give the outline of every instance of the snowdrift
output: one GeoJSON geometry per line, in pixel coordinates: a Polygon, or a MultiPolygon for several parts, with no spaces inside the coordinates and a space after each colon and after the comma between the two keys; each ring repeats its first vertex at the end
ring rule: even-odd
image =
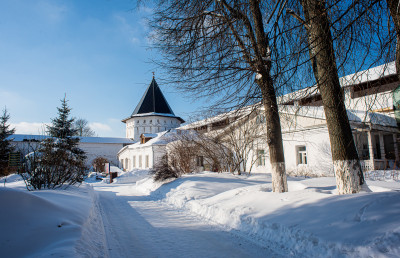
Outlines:
{"type": "MultiPolygon", "coordinates": [[[[245,235],[261,244],[277,246],[284,253],[292,256],[309,257],[327,256],[332,257],[342,256],[359,257],[400,256],[400,195],[398,191],[400,184],[396,182],[378,182],[368,181],[369,189],[359,194],[351,195],[336,195],[335,178],[289,178],[289,192],[281,194],[271,192],[271,178],[265,175],[245,176],[234,176],[228,173],[220,174],[205,172],[204,173],[187,175],[170,183],[162,185],[157,190],[153,189],[152,196],[177,208],[186,210],[197,215],[210,222],[218,224],[238,234],[245,235]]],[[[150,191],[149,183],[147,180],[145,184],[150,191]]],[[[143,188],[138,181],[137,186],[143,188]]]]}
{"type": "Polygon", "coordinates": [[[0,202],[2,205],[2,211],[0,214],[1,235],[0,233],[0,249],[3,257],[23,257],[27,256],[38,257],[45,257],[50,256],[59,257],[98,256],[105,253],[102,249],[103,239],[101,239],[101,230],[98,234],[97,224],[99,220],[93,189],[88,185],[82,185],[80,188],[72,186],[67,190],[47,190],[32,192],[25,190],[20,190],[22,185],[17,185],[19,189],[4,187],[0,187],[0,202]]]}

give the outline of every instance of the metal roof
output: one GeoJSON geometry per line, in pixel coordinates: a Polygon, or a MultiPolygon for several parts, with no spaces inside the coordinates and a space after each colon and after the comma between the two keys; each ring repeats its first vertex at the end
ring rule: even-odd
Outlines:
{"type": "Polygon", "coordinates": [[[129,118],[122,120],[124,123],[128,119],[132,117],[140,116],[145,115],[156,115],[172,117],[176,118],[183,123],[185,121],[181,118],[176,116],[172,110],[158,85],[154,77],[146,90],[140,101],[133,112],[129,118]]]}

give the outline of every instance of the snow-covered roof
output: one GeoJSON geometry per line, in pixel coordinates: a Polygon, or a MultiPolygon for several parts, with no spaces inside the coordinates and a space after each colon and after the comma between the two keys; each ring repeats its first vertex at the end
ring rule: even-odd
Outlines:
{"type": "MultiPolygon", "coordinates": [[[[341,87],[346,87],[350,86],[380,79],[389,76],[396,74],[396,69],[395,62],[391,62],[386,64],[385,64],[362,71],[341,77],[339,80],[341,87]]],[[[286,103],[284,102],[300,99],[314,95],[318,93],[317,84],[309,87],[293,92],[278,97],[278,103],[286,103]]]]}
{"type": "MultiPolygon", "coordinates": [[[[389,116],[383,114],[372,112],[356,110],[347,110],[348,120],[354,122],[359,122],[370,123],[376,125],[388,126],[393,127],[398,127],[395,119],[389,116]]],[[[301,106],[297,107],[293,106],[279,106],[279,113],[285,113],[293,115],[323,119],[325,120],[325,113],[323,107],[311,106],[301,106]]]]}
{"type": "Polygon", "coordinates": [[[396,69],[395,62],[392,62],[385,64],[375,67],[359,72],[345,76],[340,78],[340,85],[343,87],[349,86],[375,80],[392,75],[396,74],[396,69]]]}
{"type": "MultiPolygon", "coordinates": [[[[390,63],[379,66],[363,71],[348,75],[340,78],[340,83],[342,87],[345,87],[370,81],[396,74],[395,62],[390,63]]],[[[264,108],[258,102],[257,104],[244,107],[240,109],[220,114],[216,116],[197,121],[177,128],[185,130],[191,129],[222,121],[228,118],[233,118],[247,114],[248,114],[257,108],[264,108]]],[[[353,110],[348,110],[348,116],[350,121],[359,122],[365,122],[380,125],[397,127],[396,121],[394,118],[381,114],[363,111],[353,110]]],[[[279,112],[283,112],[285,113],[311,117],[321,119],[325,119],[325,115],[323,107],[308,106],[300,107],[285,105],[279,105],[279,112]]],[[[285,103],[286,101],[299,99],[313,95],[319,92],[318,91],[317,86],[316,85],[278,97],[278,103],[285,103]]]]}
{"type": "MultiPolygon", "coordinates": [[[[136,142],[132,140],[127,138],[106,137],[78,137],[82,143],[102,143],[117,144],[115,143],[122,144],[130,144],[136,142]]],[[[40,141],[44,139],[49,138],[49,136],[41,135],[31,135],[19,134],[15,134],[8,137],[14,141],[14,142],[31,141],[33,140],[40,141]]]]}
{"type": "Polygon", "coordinates": [[[136,142],[132,140],[133,139],[125,138],[107,137],[78,137],[80,138],[80,142],[85,143],[113,143],[128,144],[136,142]]]}
{"type": "Polygon", "coordinates": [[[191,129],[203,126],[221,121],[222,121],[229,118],[234,118],[249,114],[250,113],[256,109],[259,104],[254,104],[256,105],[251,105],[235,110],[217,115],[216,116],[197,121],[194,122],[180,127],[177,129],[188,130],[186,129],[191,129]]]}
{"type": "Polygon", "coordinates": [[[191,133],[191,132],[187,130],[175,129],[170,129],[170,130],[162,132],[155,134],[157,136],[144,143],[137,142],[133,144],[131,144],[126,146],[118,152],[118,154],[122,152],[123,150],[128,149],[132,149],[145,147],[159,145],[165,145],[169,143],[178,139],[178,136],[185,133],[191,133]]]}

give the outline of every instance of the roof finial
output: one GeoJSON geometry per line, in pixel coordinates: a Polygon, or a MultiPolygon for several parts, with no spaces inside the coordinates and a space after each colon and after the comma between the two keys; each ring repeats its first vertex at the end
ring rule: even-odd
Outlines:
{"type": "Polygon", "coordinates": [[[153,70],[152,75],[153,73],[153,80],[155,77],[155,72],[153,70]]]}

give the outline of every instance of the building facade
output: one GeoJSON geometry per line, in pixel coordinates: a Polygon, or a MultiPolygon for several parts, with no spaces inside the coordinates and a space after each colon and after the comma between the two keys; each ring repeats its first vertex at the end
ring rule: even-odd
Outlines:
{"type": "Polygon", "coordinates": [[[121,121],[126,124],[126,137],[132,139],[135,143],[122,148],[118,153],[119,166],[126,171],[134,169],[145,169],[152,168],[165,153],[165,147],[168,141],[170,141],[171,132],[175,128],[179,127],[185,120],[175,115],[154,78],[154,76],[143,96],[131,115],[121,121]]]}
{"type": "MultiPolygon", "coordinates": [[[[343,89],[347,112],[361,164],[364,171],[383,169],[400,169],[399,142],[399,119],[396,115],[398,104],[396,100],[396,91],[398,94],[400,84],[397,78],[394,63],[392,63],[340,78],[341,85],[343,89]]],[[[333,166],[329,136],[320,94],[315,85],[308,88],[282,96],[278,98],[283,141],[286,171],[290,174],[315,175],[333,175],[333,166]]],[[[245,141],[244,136],[252,128],[256,128],[259,132],[248,136],[256,139],[250,144],[246,143],[246,163],[243,170],[250,172],[270,172],[267,139],[262,133],[265,129],[265,119],[262,105],[255,105],[239,111],[235,111],[213,117],[184,126],[184,129],[191,129],[203,133],[221,137],[228,132],[236,131],[236,138],[238,142],[245,141]],[[240,124],[239,120],[246,121],[240,124]]]]}
{"type": "Polygon", "coordinates": [[[122,120],[122,122],[126,124],[126,137],[134,140],[135,141],[139,141],[141,134],[154,134],[178,127],[185,121],[183,119],[175,115],[164,96],[154,77],[151,82],[140,101],[133,112],[129,117],[122,120]]]}

